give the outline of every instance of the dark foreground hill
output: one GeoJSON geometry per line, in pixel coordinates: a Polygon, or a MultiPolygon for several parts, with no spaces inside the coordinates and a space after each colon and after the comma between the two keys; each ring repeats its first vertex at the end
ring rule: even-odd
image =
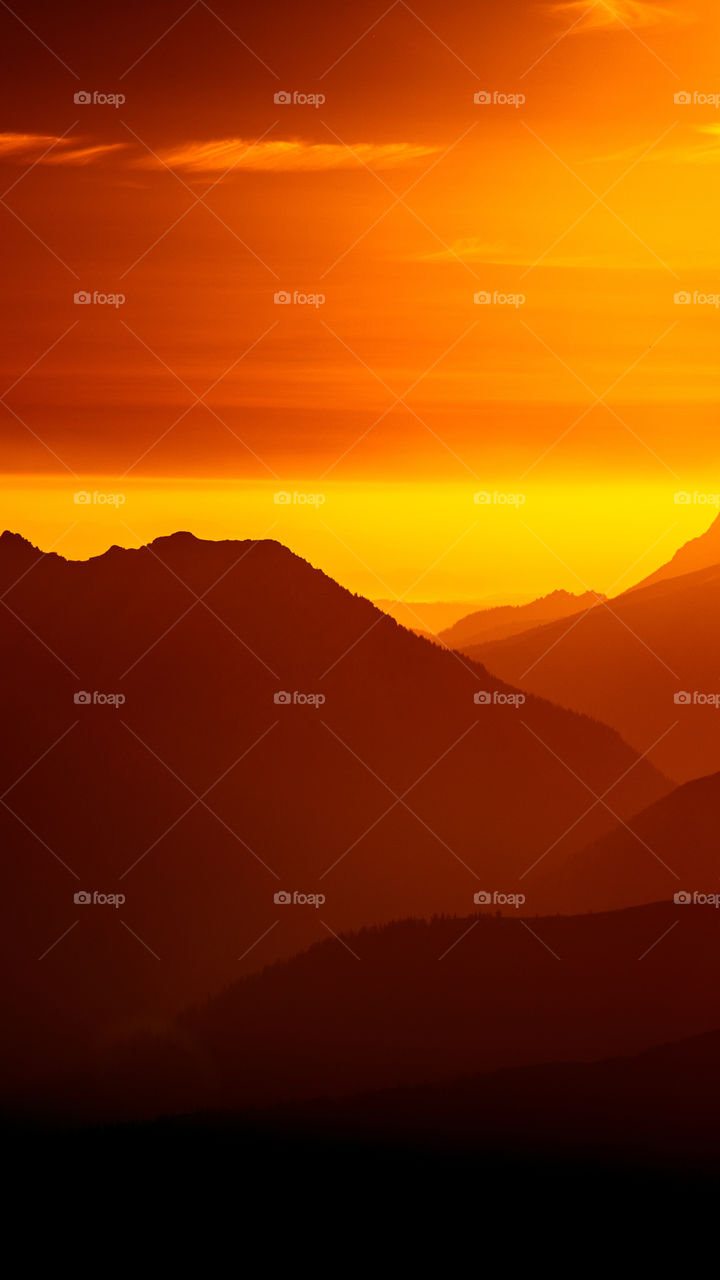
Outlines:
{"type": "Polygon", "coordinates": [[[210,1108],[231,1111],[325,1097],[345,1097],[361,1091],[432,1084],[463,1074],[547,1063],[591,1062],[608,1056],[637,1053],[653,1046],[714,1029],[720,1025],[720,996],[714,978],[720,946],[720,911],[659,904],[629,911],[578,917],[515,917],[490,915],[402,922],[317,943],[306,952],[243,979],[206,1004],[185,1012],[168,1030],[109,1041],[88,1069],[59,1085],[55,1063],[46,1068],[46,1079],[17,1086],[14,1094],[33,1109],[39,1095],[50,1109],[101,1119],[183,1113],[210,1108]]]}
{"type": "Polygon", "coordinates": [[[200,1128],[244,1126],[246,1136],[351,1143],[377,1150],[451,1152],[506,1167],[512,1161],[552,1169],[574,1160],[580,1168],[594,1165],[598,1177],[612,1169],[681,1170],[718,1176],[717,1161],[720,1144],[720,1106],[717,1099],[717,1080],[720,1067],[720,1031],[716,1030],[634,1054],[604,1058],[595,1062],[553,1062],[484,1074],[467,1075],[437,1084],[403,1087],[274,1108],[246,1118],[223,1113],[194,1120],[200,1128]]]}

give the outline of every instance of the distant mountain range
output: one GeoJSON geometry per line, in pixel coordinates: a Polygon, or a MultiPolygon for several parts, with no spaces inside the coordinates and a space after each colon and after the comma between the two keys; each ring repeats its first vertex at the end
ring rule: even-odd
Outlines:
{"type": "Polygon", "coordinates": [[[685,544],[666,565],[613,600],[589,592],[579,597],[560,591],[518,608],[489,610],[469,615],[441,633],[438,639],[523,689],[611,724],[640,753],[647,752],[657,767],[680,782],[720,770],[720,741],[715,718],[720,708],[720,673],[715,658],[712,637],[720,618],[720,516],[703,535],[685,544]]]}
{"type": "Polygon", "coordinates": [[[407,916],[472,910],[474,892],[526,891],[525,912],[540,909],[539,890],[519,878],[538,859],[560,871],[568,857],[668,793],[669,783],[608,727],[530,696],[521,704],[512,688],[477,665],[413,635],[275,542],[204,542],[180,533],[135,550],[113,549],[84,563],[42,554],[15,534],[0,537],[0,675],[4,731],[0,748],[0,829],[5,859],[5,883],[0,905],[0,947],[12,979],[4,1013],[16,1055],[43,1056],[47,1027],[59,1062],[89,1037],[163,1018],[248,971],[334,933],[407,916]]]}
{"type": "Polygon", "coordinates": [[[688,782],[571,858],[564,867],[565,893],[560,902],[565,911],[609,910],[667,899],[681,893],[691,921],[695,920],[698,909],[715,915],[714,896],[720,908],[720,849],[717,836],[716,817],[720,804],[720,773],[688,782]]]}
{"type": "Polygon", "coordinates": [[[556,590],[550,594],[526,604],[485,609],[470,614],[438,634],[437,638],[448,647],[462,650],[489,640],[498,640],[530,629],[541,624],[576,615],[588,609],[607,598],[592,592],[575,595],[563,590],[556,590]]]}
{"type": "Polygon", "coordinates": [[[435,635],[464,617],[471,611],[502,607],[524,603],[527,597],[506,595],[489,597],[475,601],[437,602],[407,602],[389,599],[378,599],[374,601],[375,605],[391,616],[397,621],[411,630],[435,635]]]}
{"type": "Polygon", "coordinates": [[[659,769],[680,782],[720,770],[720,673],[715,640],[720,628],[720,564],[691,573],[670,577],[633,589],[570,620],[551,623],[512,637],[468,647],[463,651],[473,660],[483,663],[497,676],[539,696],[610,723],[638,752],[646,752],[659,769]]]}

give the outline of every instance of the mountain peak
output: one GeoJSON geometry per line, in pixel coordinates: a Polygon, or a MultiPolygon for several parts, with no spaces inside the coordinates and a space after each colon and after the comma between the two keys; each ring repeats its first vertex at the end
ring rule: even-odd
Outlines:
{"type": "Polygon", "coordinates": [[[13,531],[5,529],[0,535],[0,547],[4,550],[14,548],[25,548],[37,551],[38,549],[27,539],[22,535],[13,531]]]}
{"type": "Polygon", "coordinates": [[[186,545],[199,544],[204,541],[211,541],[200,539],[190,531],[184,530],[179,530],[170,534],[164,535],[160,535],[146,544],[149,547],[161,545],[186,545]]]}
{"type": "Polygon", "coordinates": [[[39,548],[35,546],[23,536],[10,530],[4,530],[0,535],[0,559],[3,566],[9,569],[11,573],[21,572],[29,565],[35,562],[43,554],[39,548]]]}

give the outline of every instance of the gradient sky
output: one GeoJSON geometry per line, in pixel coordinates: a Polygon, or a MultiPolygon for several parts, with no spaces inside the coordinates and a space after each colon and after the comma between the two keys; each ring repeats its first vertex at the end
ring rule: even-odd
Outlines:
{"type": "Polygon", "coordinates": [[[71,10],[29,0],[19,9],[0,3],[0,36],[6,55],[0,162],[5,334],[0,353],[3,524],[72,557],[186,528],[207,537],[277,537],[352,588],[372,596],[472,599],[503,592],[622,588],[651,571],[717,513],[708,496],[720,490],[717,351],[720,275],[716,212],[720,170],[720,13],[715,3],[529,3],[525,0],[430,3],[270,4],[255,13],[239,3],[76,3],[71,10]],[[79,291],[125,295],[122,306],[74,303],[79,291]],[[274,302],[280,291],[325,296],[322,305],[274,302]],[[523,304],[475,304],[479,293],[524,296],[523,304]],[[525,95],[522,104],[473,102],[477,93],[525,95]],[[274,102],[279,92],[326,96],[322,104],[274,102]],[[80,93],[125,95],[123,105],[73,100],[80,93]]]}

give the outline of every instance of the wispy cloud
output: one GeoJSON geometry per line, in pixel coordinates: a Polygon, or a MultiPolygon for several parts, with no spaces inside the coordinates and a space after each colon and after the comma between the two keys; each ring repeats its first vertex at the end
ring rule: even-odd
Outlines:
{"type": "Polygon", "coordinates": [[[413,163],[438,152],[439,147],[409,143],[353,143],[352,149],[336,143],[311,143],[300,140],[276,140],[256,143],[239,137],[197,142],[190,142],[177,147],[158,151],[157,156],[145,156],[137,162],[142,168],[155,168],[161,163],[171,168],[200,173],[223,172],[230,168],[258,172],[314,172],[343,169],[356,169],[364,165],[378,169],[394,168],[413,163]]]}
{"type": "MultiPolygon", "coordinates": [[[[411,143],[354,143],[352,149],[338,143],[313,143],[297,139],[255,142],[251,139],[227,138],[186,143],[150,154],[141,153],[128,157],[128,162],[137,168],[160,169],[164,166],[199,174],[223,173],[230,169],[272,173],[312,172],[359,169],[364,165],[377,169],[390,169],[412,164],[437,153],[440,147],[411,143]]],[[[36,133],[0,132],[0,160],[58,166],[86,165],[120,152],[131,151],[133,143],[107,143],[82,137],[47,135],[36,133]]]]}
{"type": "Polygon", "coordinates": [[[572,34],[581,34],[590,30],[605,30],[609,28],[625,26],[634,29],[660,25],[684,25],[693,21],[692,16],[675,8],[671,9],[643,0],[598,0],[593,5],[592,0],[559,0],[549,6],[552,12],[567,21],[575,23],[572,34]]]}
{"type": "MultiPolygon", "coordinates": [[[[492,266],[525,267],[534,265],[535,259],[525,250],[498,242],[491,243],[472,238],[465,238],[457,241],[445,249],[412,259],[426,263],[447,264],[457,263],[459,258],[464,263],[492,266]]],[[[554,254],[545,256],[539,265],[545,268],[600,270],[641,270],[656,269],[656,264],[647,261],[647,257],[632,250],[627,253],[607,252],[591,252],[584,254],[554,254]]]]}
{"type": "Polygon", "coordinates": [[[432,263],[447,263],[456,262],[459,258],[462,262],[471,263],[509,265],[525,265],[527,254],[524,258],[518,250],[500,242],[489,242],[470,237],[455,241],[452,245],[434,252],[422,255],[414,260],[432,263]]]}
{"type": "Polygon", "coordinates": [[[102,158],[111,153],[128,148],[126,143],[88,143],[86,139],[29,133],[5,132],[0,134],[0,159],[6,158],[11,161],[32,162],[47,165],[84,165],[102,158]]]}
{"type": "MultiPolygon", "coordinates": [[[[698,124],[691,125],[688,133],[677,144],[658,149],[648,161],[657,164],[717,164],[720,160],[720,122],[716,123],[698,124]]],[[[601,157],[602,160],[612,160],[629,155],[634,151],[641,151],[638,146],[616,156],[601,157]]],[[[717,99],[720,103],[720,94],[717,99]]]]}
{"type": "MultiPolygon", "coordinates": [[[[492,282],[498,280],[497,268],[506,268],[510,274],[502,277],[504,288],[509,289],[513,271],[530,267],[537,270],[622,272],[663,273],[667,270],[663,263],[639,244],[630,244],[626,248],[596,244],[580,250],[570,247],[564,252],[561,246],[539,258],[535,246],[528,248],[500,241],[490,242],[472,238],[458,239],[444,249],[431,253],[407,255],[403,261],[458,268],[458,261],[488,270],[486,288],[496,287],[492,282]]],[[[720,258],[704,240],[696,245],[690,237],[672,256],[672,266],[678,270],[695,270],[699,266],[715,270],[720,266],[720,258]]],[[[698,147],[695,154],[687,150],[683,154],[679,148],[672,158],[680,160],[698,159],[720,163],[720,124],[697,127],[712,138],[703,151],[698,147]]]]}
{"type": "Polygon", "coordinates": [[[67,150],[54,151],[44,158],[42,163],[50,165],[82,165],[94,162],[116,152],[127,150],[128,144],[124,143],[113,143],[73,147],[67,150]]]}
{"type": "Polygon", "coordinates": [[[687,147],[683,150],[679,149],[675,152],[675,158],[685,161],[715,163],[720,162],[720,123],[696,124],[693,131],[702,136],[703,140],[687,147]]]}

